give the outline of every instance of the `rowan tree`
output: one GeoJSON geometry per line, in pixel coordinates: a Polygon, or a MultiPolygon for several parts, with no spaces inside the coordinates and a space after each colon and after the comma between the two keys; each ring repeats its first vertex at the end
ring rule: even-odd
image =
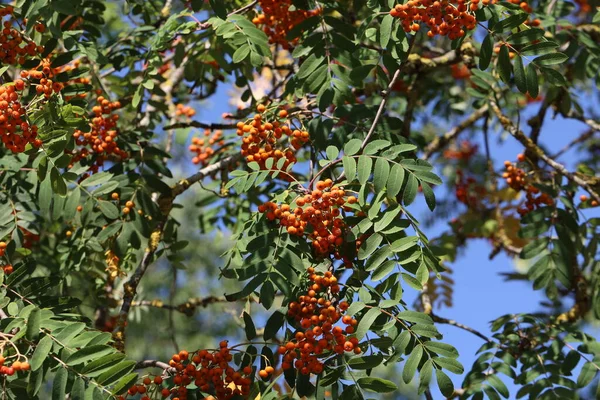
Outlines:
{"type": "Polygon", "coordinates": [[[588,328],[600,319],[599,203],[600,123],[600,4],[595,0],[317,0],[115,0],[20,0],[0,5],[0,335],[1,399],[257,399],[470,398],[599,399],[600,345],[588,328]],[[488,247],[490,260],[500,255],[519,263],[520,270],[507,265],[504,278],[522,281],[544,296],[535,313],[489,315],[491,335],[466,325],[453,315],[453,267],[469,259],[464,268],[479,267],[463,250],[473,241],[488,247]],[[438,329],[441,324],[463,331],[482,344],[476,355],[464,353],[464,343],[448,341],[438,329]],[[209,111],[210,104],[224,100],[226,90],[231,104],[223,115],[209,111]],[[507,160],[499,158],[498,149],[510,142],[520,149],[507,160]]]}

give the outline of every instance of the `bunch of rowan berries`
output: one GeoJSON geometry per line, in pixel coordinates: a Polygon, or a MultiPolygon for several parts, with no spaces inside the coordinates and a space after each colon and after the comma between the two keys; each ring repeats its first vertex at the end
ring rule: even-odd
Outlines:
{"type": "Polygon", "coordinates": [[[30,144],[35,147],[41,147],[42,141],[37,138],[37,126],[31,126],[25,119],[26,109],[20,104],[18,92],[22,91],[25,86],[25,82],[21,79],[17,79],[13,85],[8,85],[0,86],[0,136],[5,147],[15,153],[20,153],[25,151],[27,145],[30,144]]]}
{"type": "Polygon", "coordinates": [[[591,12],[592,11],[592,7],[589,3],[588,0],[575,0],[575,1],[579,7],[578,13],[582,15],[586,15],[586,14],[591,12]]]}
{"type": "Polygon", "coordinates": [[[237,371],[229,364],[233,358],[227,341],[221,341],[218,350],[211,351],[207,350],[200,350],[191,354],[187,351],[183,350],[172,356],[169,365],[174,369],[173,384],[175,385],[172,389],[164,388],[160,391],[163,397],[173,396],[172,399],[186,400],[188,396],[188,386],[192,383],[202,391],[208,393],[212,392],[217,400],[227,400],[237,396],[245,396],[249,394],[252,381],[251,377],[253,370],[251,366],[244,367],[241,371],[237,371]]]}
{"type": "Polygon", "coordinates": [[[290,43],[286,38],[289,31],[308,18],[319,14],[321,10],[319,9],[307,11],[298,9],[291,11],[289,9],[292,4],[292,0],[258,0],[262,13],[253,18],[252,22],[256,25],[262,28],[268,37],[271,44],[280,44],[285,50],[296,44],[298,39],[296,39],[290,43]]]}
{"type": "Polygon", "coordinates": [[[531,13],[534,11],[533,10],[526,0],[508,0],[510,4],[511,3],[517,5],[519,5],[522,10],[527,13],[531,13]]]}
{"type": "Polygon", "coordinates": [[[10,275],[14,270],[12,265],[10,264],[6,264],[8,265],[4,265],[1,267],[5,275],[10,275]]]}
{"type": "MultiPolygon", "coordinates": [[[[90,132],[84,132],[77,130],[73,133],[76,143],[80,147],[75,153],[71,161],[71,166],[75,163],[85,158],[90,155],[95,154],[96,156],[90,169],[90,173],[96,173],[98,170],[111,155],[123,161],[128,158],[128,153],[120,148],[117,143],[118,132],[116,128],[119,115],[112,113],[121,107],[120,101],[112,102],[100,95],[97,99],[97,105],[92,108],[94,115],[92,119],[91,128],[90,132]]],[[[87,173],[84,177],[90,176],[87,173]]]]}
{"type": "Polygon", "coordinates": [[[485,187],[477,182],[473,177],[465,177],[461,169],[457,170],[457,179],[455,193],[457,200],[470,208],[473,208],[479,205],[487,191],[485,187]]]}
{"type": "Polygon", "coordinates": [[[594,200],[590,200],[587,195],[581,195],[580,198],[581,203],[588,203],[590,207],[598,207],[599,205],[598,201],[594,200]]]}
{"type": "Polygon", "coordinates": [[[245,158],[247,162],[257,162],[261,169],[267,169],[266,162],[270,158],[274,159],[272,170],[276,167],[278,159],[285,159],[283,166],[279,169],[284,170],[292,163],[296,162],[295,152],[309,141],[309,132],[298,129],[293,129],[290,122],[287,118],[289,113],[285,110],[280,110],[278,114],[279,119],[269,121],[265,113],[266,107],[260,104],[257,108],[257,113],[253,119],[245,123],[240,121],[237,125],[237,136],[243,136],[241,149],[241,153],[245,158]],[[290,138],[288,147],[282,147],[285,145],[278,140],[285,136],[290,138]]]}
{"type": "Polygon", "coordinates": [[[463,63],[459,63],[457,64],[453,64],[450,66],[451,70],[451,75],[455,80],[459,80],[468,79],[471,75],[470,69],[463,63]]]}
{"type": "Polygon", "coordinates": [[[176,107],[176,117],[179,117],[184,116],[188,118],[192,118],[196,113],[195,109],[193,107],[181,104],[177,104],[176,107]]]}
{"type": "MultiPolygon", "coordinates": [[[[509,0],[510,3],[517,5],[521,6],[520,7],[525,13],[532,14],[534,10],[533,9],[528,3],[526,0],[509,0]]],[[[541,20],[538,18],[530,18],[524,22],[525,24],[530,26],[537,27],[541,25],[541,20]]]]}
{"type": "Polygon", "coordinates": [[[213,147],[216,143],[218,146],[222,146],[226,143],[223,139],[223,132],[220,130],[212,131],[208,129],[204,131],[204,138],[195,137],[192,139],[192,143],[189,147],[189,151],[196,153],[196,156],[191,159],[194,164],[201,164],[202,166],[206,166],[210,158],[214,155],[216,151],[213,147]]]}
{"type": "MultiPolygon", "coordinates": [[[[525,215],[533,210],[543,206],[550,206],[554,205],[554,200],[547,193],[541,193],[539,189],[528,182],[527,175],[525,171],[509,161],[505,161],[505,171],[502,176],[506,181],[509,187],[518,192],[521,191],[526,191],[526,202],[517,210],[520,215],[525,215]]],[[[523,162],[527,159],[524,154],[519,154],[517,158],[519,162],[523,162]]]]}
{"type": "Polygon", "coordinates": [[[12,376],[15,372],[22,371],[28,371],[30,368],[30,364],[26,361],[19,361],[20,356],[18,356],[17,360],[13,361],[12,364],[4,365],[7,360],[3,355],[0,355],[0,375],[5,375],[12,376]]]}
{"type": "Polygon", "coordinates": [[[476,144],[472,144],[469,140],[463,140],[457,148],[453,148],[445,150],[443,154],[444,158],[448,159],[457,160],[462,160],[467,161],[473,157],[477,153],[478,147],[476,144]]]}
{"type": "Polygon", "coordinates": [[[526,192],[526,200],[524,204],[517,210],[520,215],[525,215],[535,209],[539,208],[543,206],[551,206],[555,204],[553,199],[546,193],[541,193],[539,189],[532,185],[530,185],[525,188],[526,192]]]}
{"type": "MultiPolygon", "coordinates": [[[[0,63],[9,65],[24,64],[28,57],[32,57],[44,52],[44,47],[37,45],[29,39],[22,35],[21,32],[13,27],[16,21],[13,15],[14,10],[13,6],[7,6],[0,9],[0,23],[3,19],[2,26],[3,28],[0,35],[0,63]],[[3,17],[8,17],[5,21],[3,17]]],[[[44,26],[39,22],[35,27],[37,31],[43,31],[44,26]]]]}
{"type": "Polygon", "coordinates": [[[403,28],[405,32],[416,32],[420,30],[421,23],[425,24],[430,29],[427,33],[428,37],[433,37],[437,35],[447,36],[453,40],[465,36],[465,30],[471,30],[475,28],[477,21],[473,13],[483,6],[494,4],[497,0],[411,0],[404,4],[397,4],[390,12],[390,16],[400,19],[403,28]]]}
{"type": "Polygon", "coordinates": [[[35,84],[35,90],[38,95],[44,95],[47,99],[54,93],[60,92],[65,87],[62,83],[53,81],[52,78],[54,78],[57,72],[57,70],[51,67],[51,62],[48,58],[44,58],[37,67],[29,70],[30,71],[25,70],[20,73],[21,78],[29,80],[31,84],[35,84]],[[39,81],[36,83],[32,82],[35,80],[39,81]]]}
{"type": "Polygon", "coordinates": [[[118,400],[123,400],[130,396],[141,395],[140,400],[150,400],[153,393],[158,393],[163,397],[167,397],[171,394],[169,390],[162,388],[163,380],[162,376],[155,376],[151,378],[147,376],[143,378],[143,379],[141,384],[137,384],[130,387],[127,391],[126,395],[117,397],[118,400]]]}
{"type": "Polygon", "coordinates": [[[509,57],[510,59],[514,59],[515,58],[517,54],[516,52],[512,50],[513,48],[507,44],[505,43],[501,43],[503,44],[497,44],[495,45],[493,50],[495,54],[499,54],[503,46],[508,46],[509,52],[509,57]]]}
{"type": "Polygon", "coordinates": [[[338,302],[337,298],[340,288],[336,278],[330,270],[322,274],[316,273],[315,268],[311,267],[307,271],[309,275],[309,285],[306,294],[299,296],[297,301],[290,302],[288,309],[288,316],[296,321],[300,328],[291,340],[279,347],[278,353],[283,356],[282,363],[282,370],[296,368],[302,375],[321,374],[324,365],[322,360],[334,354],[342,354],[346,352],[353,352],[358,355],[362,351],[356,338],[347,336],[354,333],[357,320],[349,316],[343,315],[350,305],[344,301],[338,302]],[[340,320],[345,328],[337,324],[340,320]]]}
{"type": "Polygon", "coordinates": [[[40,238],[40,236],[20,226],[18,228],[20,229],[23,235],[22,244],[23,248],[30,249],[36,243],[34,242],[39,242],[40,238]]]}
{"type": "Polygon", "coordinates": [[[289,204],[278,205],[272,202],[267,202],[259,207],[258,211],[266,214],[266,218],[271,221],[277,220],[281,226],[286,227],[288,234],[307,238],[311,241],[315,254],[321,258],[332,254],[340,259],[339,248],[344,242],[343,237],[346,229],[346,225],[341,214],[341,210],[351,211],[349,205],[357,203],[357,198],[353,196],[348,196],[345,190],[333,184],[331,178],[317,182],[313,191],[295,199],[296,206],[293,210],[289,204]]]}
{"type": "MultiPolygon", "coordinates": [[[[513,163],[509,161],[505,161],[504,165],[505,167],[505,171],[502,175],[509,187],[518,192],[522,190],[527,186],[526,179],[526,173],[523,169],[519,168],[513,163]]],[[[517,159],[521,162],[525,160],[525,156],[520,154],[517,159]]]]}

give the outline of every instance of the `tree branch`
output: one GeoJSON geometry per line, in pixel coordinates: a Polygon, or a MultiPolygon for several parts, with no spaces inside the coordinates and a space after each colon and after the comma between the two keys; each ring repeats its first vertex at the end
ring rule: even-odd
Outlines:
{"type": "MultiPolygon", "coordinates": [[[[219,303],[224,303],[229,302],[225,297],[210,296],[202,298],[192,298],[183,303],[175,305],[173,304],[165,304],[160,300],[145,300],[137,302],[132,302],[132,307],[142,307],[142,306],[166,309],[172,311],[178,311],[183,313],[188,316],[191,316],[197,308],[205,308],[209,305],[219,303]]],[[[245,301],[249,298],[243,298],[238,301],[245,301]]]]}
{"type": "Polygon", "coordinates": [[[538,146],[517,127],[513,123],[508,117],[503,114],[495,100],[490,100],[490,105],[494,113],[495,113],[504,129],[516,139],[529,151],[543,161],[552,168],[588,192],[593,199],[600,202],[600,196],[588,181],[568,171],[565,166],[557,162],[551,158],[538,146]]]}
{"type": "Polygon", "coordinates": [[[577,120],[586,124],[592,129],[596,131],[600,131],[600,122],[577,114],[573,112],[570,112],[566,117],[568,118],[577,120]]]}
{"type": "Polygon", "coordinates": [[[184,128],[188,128],[192,127],[195,128],[199,128],[213,130],[219,129],[224,130],[229,130],[237,128],[236,124],[230,123],[232,124],[216,123],[203,123],[199,121],[192,121],[186,122],[175,123],[164,127],[163,129],[166,130],[184,128]]]}
{"type": "Polygon", "coordinates": [[[591,129],[586,132],[575,139],[568,144],[559,151],[552,156],[552,158],[556,159],[558,158],[568,151],[574,146],[585,141],[590,138],[593,137],[596,131],[592,129],[591,129]]]}
{"type": "Polygon", "coordinates": [[[493,343],[493,341],[489,338],[480,332],[470,327],[460,323],[456,321],[441,317],[436,315],[432,312],[430,315],[434,322],[451,325],[471,333],[477,336],[485,341],[489,343],[493,343]]]}
{"type": "Polygon", "coordinates": [[[361,145],[361,151],[365,147],[373,134],[380,119],[385,109],[389,96],[389,94],[400,75],[402,69],[398,69],[394,74],[387,88],[381,92],[382,100],[372,124],[366,136],[361,145]]]}
{"type": "Polygon", "coordinates": [[[139,362],[135,365],[135,369],[141,369],[154,367],[163,369],[165,372],[172,373],[176,372],[176,369],[168,364],[167,363],[155,360],[144,360],[139,362]]]}
{"type": "Polygon", "coordinates": [[[485,105],[476,110],[468,117],[449,131],[433,140],[426,148],[422,158],[425,160],[429,159],[433,154],[440,150],[453,140],[457,138],[460,133],[471,127],[490,110],[488,105],[485,105]]]}
{"type": "Polygon", "coordinates": [[[468,59],[475,55],[476,51],[473,45],[469,42],[464,42],[459,49],[452,50],[442,55],[432,58],[425,58],[418,54],[410,54],[401,69],[404,74],[413,74],[419,72],[428,72],[442,66],[447,66],[464,61],[464,58],[468,59]]]}

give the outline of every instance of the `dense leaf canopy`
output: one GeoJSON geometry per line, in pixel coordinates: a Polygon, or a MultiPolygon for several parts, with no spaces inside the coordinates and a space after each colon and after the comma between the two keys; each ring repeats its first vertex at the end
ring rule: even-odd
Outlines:
{"type": "Polygon", "coordinates": [[[0,6],[0,252],[0,380],[2,399],[257,399],[470,398],[599,399],[600,345],[587,328],[600,320],[599,204],[600,200],[600,7],[598,0],[228,0],[84,0],[18,0],[0,6]],[[514,259],[521,268],[505,270],[505,279],[523,281],[544,296],[536,314],[490,315],[491,335],[454,320],[452,263],[465,257],[466,244],[478,239],[487,246],[490,258],[502,255],[514,259]],[[443,337],[438,326],[449,325],[483,344],[474,356],[443,337]],[[496,150],[509,141],[522,149],[507,161],[499,160],[496,150]],[[230,101],[229,112],[208,116],[208,104],[230,101]],[[569,136],[564,147],[548,136],[569,136]]]}

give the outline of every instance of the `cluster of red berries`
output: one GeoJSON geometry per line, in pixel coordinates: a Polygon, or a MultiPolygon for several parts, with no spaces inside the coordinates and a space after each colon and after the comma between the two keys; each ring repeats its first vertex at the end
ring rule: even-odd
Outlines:
{"type": "Polygon", "coordinates": [[[499,54],[502,46],[508,46],[509,52],[509,57],[510,59],[514,59],[516,56],[516,52],[512,50],[512,48],[506,44],[504,43],[500,44],[497,44],[495,45],[493,50],[495,54],[499,54]]]}
{"type": "Polygon", "coordinates": [[[444,158],[448,159],[457,160],[467,160],[471,159],[473,155],[477,152],[478,148],[477,144],[472,144],[469,140],[465,140],[461,142],[459,147],[454,149],[449,149],[445,150],[443,154],[444,158]]]}
{"type": "Polygon", "coordinates": [[[30,369],[30,365],[27,361],[23,362],[16,360],[12,364],[8,366],[4,364],[6,360],[4,356],[0,354],[0,375],[5,375],[12,376],[15,372],[22,371],[27,371],[30,369]]]}
{"type": "Polygon", "coordinates": [[[457,200],[470,208],[474,208],[478,206],[487,192],[484,186],[480,184],[472,177],[465,177],[461,169],[457,170],[457,179],[455,193],[457,200]]]}
{"type": "Polygon", "coordinates": [[[592,8],[588,1],[589,0],[575,0],[575,1],[579,7],[579,11],[578,12],[583,15],[592,11],[592,8]]]}
{"type": "MultiPolygon", "coordinates": [[[[511,4],[519,5],[521,9],[525,12],[529,14],[533,13],[533,8],[528,4],[526,0],[508,0],[511,4]]],[[[541,20],[537,18],[531,18],[526,21],[525,22],[526,25],[537,27],[541,25],[541,20]]]]}
{"type": "MultiPolygon", "coordinates": [[[[0,9],[0,22],[8,15],[8,19],[2,23],[3,28],[0,37],[0,63],[9,65],[24,64],[28,57],[32,57],[44,52],[44,46],[38,46],[33,42],[22,35],[19,30],[12,27],[16,21],[13,16],[14,6],[7,6],[0,9]]],[[[45,28],[43,24],[37,23],[34,28],[39,32],[43,32],[45,28]]]]}
{"type": "Polygon", "coordinates": [[[10,275],[14,270],[12,265],[11,264],[7,264],[7,265],[2,266],[2,269],[5,275],[10,275]]]}
{"type": "Polygon", "coordinates": [[[522,10],[527,13],[531,13],[534,11],[533,10],[526,0],[508,0],[508,2],[514,4],[519,5],[522,10]]]}
{"type": "MultiPolygon", "coordinates": [[[[517,167],[516,165],[509,161],[504,161],[505,171],[502,175],[506,182],[509,187],[518,192],[522,190],[527,186],[526,179],[526,172],[522,169],[517,167]]],[[[518,161],[521,162],[525,161],[525,156],[519,153],[518,157],[518,161]]]]}
{"type": "Polygon", "coordinates": [[[7,243],[3,241],[0,241],[0,257],[4,256],[7,247],[7,243]]]}
{"type": "Polygon", "coordinates": [[[40,236],[20,226],[18,228],[20,229],[23,235],[23,239],[22,244],[23,248],[29,249],[33,247],[34,243],[39,241],[40,240],[40,236]]]}
{"type": "Polygon", "coordinates": [[[135,396],[139,394],[141,395],[140,400],[151,400],[150,396],[153,392],[160,393],[161,396],[165,398],[169,396],[171,393],[168,389],[162,388],[163,378],[160,376],[155,376],[153,379],[146,377],[143,379],[141,384],[134,385],[129,388],[125,396],[118,396],[117,399],[119,400],[123,400],[129,396],[135,396]]]}
{"type": "Polygon", "coordinates": [[[523,206],[517,210],[520,215],[525,215],[535,209],[539,208],[543,206],[550,206],[554,205],[554,200],[548,194],[544,193],[540,193],[539,189],[531,185],[526,187],[526,200],[523,206]]]}
{"type": "Polygon", "coordinates": [[[452,64],[450,68],[451,68],[451,74],[454,79],[459,80],[468,79],[471,75],[470,69],[463,63],[459,63],[457,64],[452,64]]]}
{"type": "Polygon", "coordinates": [[[31,126],[25,119],[26,109],[20,104],[18,92],[23,90],[25,83],[22,79],[17,79],[13,85],[0,86],[0,136],[5,147],[15,153],[19,153],[23,152],[28,144],[38,147],[42,146],[42,141],[37,138],[37,126],[31,126]]]}
{"type": "Polygon", "coordinates": [[[212,147],[216,144],[219,146],[223,146],[225,142],[223,139],[223,132],[217,129],[214,133],[209,130],[204,130],[204,138],[195,137],[192,139],[192,143],[189,147],[189,151],[196,153],[196,156],[191,159],[194,164],[201,164],[202,166],[206,166],[210,158],[215,154],[216,150],[212,147]]]}
{"type": "MultiPolygon", "coordinates": [[[[290,164],[296,162],[295,152],[300,149],[303,145],[309,141],[309,132],[297,129],[293,129],[288,123],[277,120],[269,123],[263,113],[267,110],[263,104],[257,107],[258,114],[249,122],[238,122],[237,127],[237,136],[243,136],[241,149],[241,153],[245,158],[247,162],[257,162],[262,169],[267,169],[266,161],[272,157],[274,161],[272,169],[275,169],[278,160],[284,158],[285,160],[281,170],[285,170],[290,164]],[[277,141],[285,135],[290,138],[289,147],[281,148],[282,144],[277,141]]],[[[279,119],[284,119],[288,117],[288,113],[285,109],[278,112],[279,119]]]]}
{"type": "Polygon", "coordinates": [[[308,18],[320,14],[320,9],[313,10],[309,11],[297,9],[293,11],[288,10],[292,4],[292,0],[258,0],[262,13],[253,18],[252,22],[256,25],[262,28],[268,37],[271,44],[280,44],[284,49],[288,49],[296,43],[298,39],[295,39],[291,44],[286,38],[288,32],[308,18]]]}
{"type": "MultiPolygon", "coordinates": [[[[528,182],[525,171],[509,161],[505,161],[505,171],[502,175],[509,187],[518,192],[521,191],[526,191],[526,202],[516,211],[522,216],[534,210],[543,206],[551,206],[555,204],[554,199],[545,193],[541,193],[539,189],[528,182]]],[[[527,159],[524,154],[519,154],[517,158],[519,162],[523,162],[527,159]]]]}
{"type": "MultiPolygon", "coordinates": [[[[121,160],[127,159],[128,155],[126,151],[120,149],[116,141],[118,134],[116,127],[119,115],[112,112],[122,107],[119,101],[111,102],[100,95],[97,100],[97,105],[92,108],[94,115],[92,119],[91,128],[90,132],[84,132],[77,130],[73,133],[76,143],[81,148],[76,151],[72,159],[71,165],[95,153],[96,157],[90,169],[90,173],[96,173],[98,170],[110,156],[114,156],[121,160]]],[[[90,176],[85,174],[84,177],[90,176]]]]}
{"type": "Polygon", "coordinates": [[[447,36],[453,40],[465,36],[465,30],[471,30],[475,28],[477,22],[475,17],[472,13],[481,7],[490,4],[494,4],[496,0],[411,0],[404,4],[397,4],[390,12],[390,16],[400,19],[403,28],[405,32],[416,32],[420,30],[420,22],[428,26],[429,30],[427,34],[430,38],[438,35],[447,36]]]}
{"type": "Polygon", "coordinates": [[[192,118],[196,113],[195,109],[193,107],[181,104],[177,104],[176,109],[176,117],[179,117],[184,116],[188,118],[192,118]]]}
{"type": "Polygon", "coordinates": [[[174,395],[173,399],[186,400],[188,391],[186,387],[192,383],[204,392],[213,392],[217,400],[227,400],[237,396],[246,396],[250,393],[251,383],[252,367],[246,366],[241,371],[237,371],[229,365],[233,358],[227,341],[222,341],[216,351],[201,350],[191,355],[187,351],[183,350],[173,356],[168,364],[176,370],[172,381],[176,387],[162,390],[163,397],[174,395]]]}
{"type": "Polygon", "coordinates": [[[581,195],[580,197],[580,201],[583,203],[588,203],[588,200],[589,202],[589,206],[592,207],[598,207],[599,205],[598,201],[594,200],[593,200],[589,201],[588,195],[581,195]]]}
{"type": "MultiPolygon", "coordinates": [[[[129,200],[130,201],[126,201],[124,206],[122,209],[122,213],[125,215],[129,214],[133,209],[135,207],[135,203],[133,201],[129,200]]],[[[117,202],[117,206],[118,205],[120,200],[120,196],[118,192],[113,192],[111,195],[111,199],[117,202]]],[[[138,210],[138,214],[142,215],[143,211],[142,210],[138,210]]]]}
{"type": "Polygon", "coordinates": [[[338,250],[344,242],[343,236],[347,226],[341,216],[341,210],[352,211],[347,205],[357,203],[357,198],[353,196],[347,196],[345,190],[333,184],[331,178],[317,182],[315,190],[303,196],[298,197],[295,201],[297,207],[293,209],[287,204],[278,205],[272,202],[268,202],[258,207],[258,211],[266,214],[266,218],[271,221],[278,220],[280,225],[286,227],[288,234],[308,238],[311,242],[316,255],[322,257],[332,254],[337,258],[341,258],[338,250]]]}
{"type": "Polygon", "coordinates": [[[51,67],[51,61],[47,58],[42,60],[38,66],[28,71],[21,71],[20,76],[25,79],[29,79],[31,84],[33,80],[37,80],[39,82],[35,86],[36,93],[39,95],[44,95],[47,99],[54,93],[60,92],[64,87],[63,83],[53,81],[52,78],[56,75],[57,71],[51,67]]]}
{"type": "Polygon", "coordinates": [[[315,269],[311,267],[308,271],[309,275],[309,285],[306,295],[299,296],[297,301],[291,302],[288,308],[288,316],[295,319],[301,328],[295,334],[293,339],[278,348],[278,352],[283,356],[282,365],[283,370],[295,368],[303,375],[320,374],[323,370],[323,364],[322,359],[330,356],[334,353],[339,354],[346,352],[362,353],[358,341],[355,337],[346,336],[354,333],[357,320],[343,314],[348,308],[348,303],[344,301],[338,302],[337,295],[340,289],[335,276],[329,270],[322,275],[315,273],[315,269]],[[345,328],[335,324],[341,321],[345,328]]]}

